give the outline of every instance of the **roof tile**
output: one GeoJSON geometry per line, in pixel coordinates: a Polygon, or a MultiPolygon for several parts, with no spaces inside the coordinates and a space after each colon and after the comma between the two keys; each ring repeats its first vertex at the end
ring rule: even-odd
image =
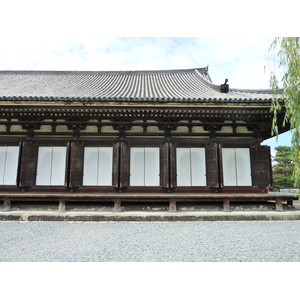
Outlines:
{"type": "Polygon", "coordinates": [[[60,100],[66,99],[70,101],[78,99],[82,101],[113,101],[120,102],[125,101],[156,102],[229,102],[252,101],[270,101],[272,94],[270,90],[253,90],[231,89],[229,93],[225,94],[220,92],[220,86],[212,83],[207,72],[207,68],[199,68],[197,69],[146,71],[98,71],[100,72],[69,71],[0,71],[0,100],[7,100],[11,99],[20,100],[29,100],[36,99],[48,101],[55,99],[60,100]]]}

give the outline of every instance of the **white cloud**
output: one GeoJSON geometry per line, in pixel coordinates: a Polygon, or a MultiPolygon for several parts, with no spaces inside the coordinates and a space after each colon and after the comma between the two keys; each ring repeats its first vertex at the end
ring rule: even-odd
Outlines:
{"type": "Polygon", "coordinates": [[[264,74],[265,54],[272,39],[249,37],[246,33],[235,35],[230,30],[230,22],[238,23],[239,19],[231,18],[228,14],[223,18],[225,4],[220,5],[217,0],[207,9],[202,6],[201,14],[198,7],[188,1],[184,3],[157,1],[141,4],[135,1],[112,1],[80,0],[69,1],[65,0],[42,1],[38,0],[3,0],[0,21],[1,31],[0,69],[83,70],[130,70],[153,69],[172,69],[205,67],[209,64],[209,73],[213,81],[218,84],[223,83],[225,78],[229,79],[229,86],[239,88],[269,88],[268,72],[264,74]],[[194,37],[174,38],[164,37],[165,33],[171,33],[174,37],[184,33],[207,36],[214,23],[217,28],[217,32],[222,36],[218,38],[198,38],[194,37]],[[124,38],[133,34],[140,36],[146,36],[150,33],[162,37],[151,38],[124,38]],[[220,6],[222,10],[210,10],[220,6]],[[124,36],[119,38],[109,36],[124,36]]]}
{"type": "Polygon", "coordinates": [[[231,87],[242,88],[268,88],[268,73],[265,73],[264,67],[266,63],[264,57],[271,40],[259,38],[246,42],[242,39],[234,46],[224,39],[212,38],[105,38],[95,35],[93,39],[88,36],[82,36],[63,38],[59,37],[53,38],[40,37],[37,41],[32,34],[18,41],[14,40],[2,48],[0,61],[2,69],[31,69],[54,70],[132,70],[193,68],[209,66],[209,72],[213,81],[219,84],[227,77],[231,87]]]}
{"type": "MultiPolygon", "coordinates": [[[[267,60],[266,53],[273,38],[255,37],[262,34],[281,35],[284,21],[281,12],[281,5],[277,10],[268,6],[265,12],[260,2],[259,8],[253,4],[248,5],[246,15],[243,3],[240,12],[232,1],[214,1],[209,4],[199,6],[198,2],[186,0],[185,2],[163,1],[140,2],[136,1],[60,0],[3,0],[1,4],[0,27],[1,25],[0,70],[132,70],[193,68],[209,66],[209,73],[214,83],[220,84],[228,77],[230,88],[269,88],[269,74],[272,63],[267,60]],[[156,36],[156,38],[138,38],[141,36],[156,36]],[[271,28],[274,31],[270,34],[265,30],[271,28]],[[185,36],[206,36],[201,38],[185,36]],[[280,16],[280,22],[274,20],[280,16]],[[208,36],[219,36],[214,38],[208,36]]],[[[288,23],[290,28],[298,29],[298,24],[293,25],[292,21],[298,22],[297,10],[289,12],[288,23]]],[[[287,7],[289,0],[284,3],[287,7]]]]}

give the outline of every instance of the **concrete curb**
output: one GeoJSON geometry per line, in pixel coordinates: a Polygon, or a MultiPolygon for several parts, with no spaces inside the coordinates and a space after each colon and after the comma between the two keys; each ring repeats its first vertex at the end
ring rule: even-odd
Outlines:
{"type": "Polygon", "coordinates": [[[64,212],[50,211],[29,211],[17,211],[0,212],[0,221],[60,221],[83,222],[121,222],[162,221],[167,221],[171,222],[178,221],[253,221],[269,221],[292,220],[300,220],[300,211],[296,210],[279,212],[271,211],[265,211],[261,212],[257,211],[250,211],[214,212],[85,212],[74,212],[68,211],[64,212]]]}

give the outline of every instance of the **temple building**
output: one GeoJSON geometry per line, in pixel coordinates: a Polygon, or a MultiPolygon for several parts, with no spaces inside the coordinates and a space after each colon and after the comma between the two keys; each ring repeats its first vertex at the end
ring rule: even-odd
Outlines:
{"type": "MultiPolygon", "coordinates": [[[[270,109],[273,96],[270,90],[250,90],[230,88],[227,80],[222,84],[213,84],[206,68],[177,70],[135,71],[0,71],[0,199],[5,209],[9,209],[11,201],[32,200],[59,201],[59,210],[64,210],[67,201],[113,201],[115,210],[120,210],[121,201],[170,201],[170,210],[176,210],[176,201],[224,201],[224,209],[230,209],[230,202],[239,197],[255,200],[275,200],[278,209],[282,209],[282,202],[286,199],[276,197],[268,192],[272,182],[271,156],[269,146],[261,146],[261,142],[271,137],[273,114],[270,109]]],[[[280,134],[290,128],[281,126],[285,113],[284,108],[278,116],[280,134]]]]}

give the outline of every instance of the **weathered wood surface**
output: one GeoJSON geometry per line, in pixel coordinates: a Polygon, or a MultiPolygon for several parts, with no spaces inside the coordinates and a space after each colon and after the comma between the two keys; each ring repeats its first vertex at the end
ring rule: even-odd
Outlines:
{"type": "Polygon", "coordinates": [[[49,200],[63,198],[69,201],[78,199],[81,200],[90,200],[113,199],[118,198],[128,201],[134,201],[138,199],[145,200],[155,200],[159,201],[173,199],[184,201],[198,200],[207,201],[212,201],[217,200],[221,201],[225,199],[243,201],[275,200],[281,198],[284,200],[297,200],[297,198],[294,194],[278,193],[257,193],[253,194],[249,193],[178,193],[70,193],[63,193],[59,192],[55,193],[30,192],[10,193],[6,193],[0,192],[0,198],[1,200],[9,198],[12,200],[20,199],[41,200],[49,200]]]}
{"type": "Polygon", "coordinates": [[[49,201],[58,201],[58,211],[66,211],[66,201],[70,202],[91,201],[98,202],[105,201],[112,201],[114,204],[114,212],[121,212],[121,202],[169,202],[169,211],[176,211],[176,202],[190,201],[209,202],[223,202],[223,211],[230,211],[230,202],[247,201],[275,201],[277,211],[283,211],[283,202],[285,202],[289,205],[293,205],[293,201],[298,199],[294,194],[274,193],[248,194],[231,194],[211,193],[203,194],[181,193],[155,193],[151,194],[141,193],[93,193],[40,193],[25,193],[0,193],[0,198],[3,202],[3,211],[10,211],[11,201],[34,201],[38,202],[49,201]]]}

